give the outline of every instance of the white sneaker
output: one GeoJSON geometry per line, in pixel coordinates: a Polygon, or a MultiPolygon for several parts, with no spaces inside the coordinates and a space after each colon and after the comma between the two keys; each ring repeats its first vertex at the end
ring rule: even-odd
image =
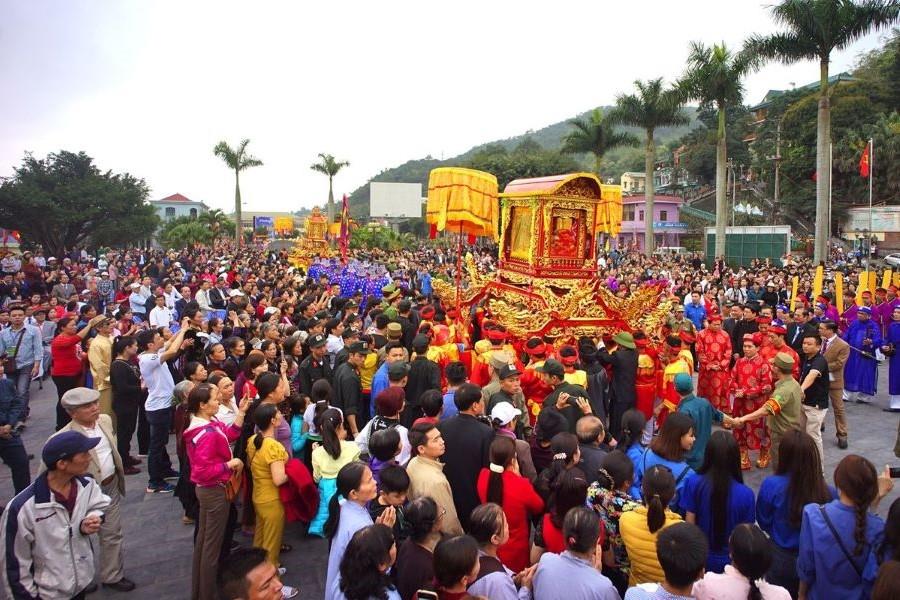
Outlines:
{"type": "Polygon", "coordinates": [[[282,590],[283,598],[288,599],[293,598],[298,595],[300,589],[290,586],[284,585],[282,590]]]}
{"type": "Polygon", "coordinates": [[[284,576],[286,572],[286,568],[284,567],[279,567],[277,570],[279,577],[284,576]]]}

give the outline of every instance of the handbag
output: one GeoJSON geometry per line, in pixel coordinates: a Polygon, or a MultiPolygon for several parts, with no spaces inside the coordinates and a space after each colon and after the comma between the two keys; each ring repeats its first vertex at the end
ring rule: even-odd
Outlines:
{"type": "Polygon", "coordinates": [[[18,352],[23,340],[26,329],[24,326],[19,335],[19,338],[15,346],[13,356],[4,355],[3,360],[3,371],[5,375],[10,376],[14,375],[17,369],[16,364],[16,357],[18,356],[18,352]]]}
{"type": "Polygon", "coordinates": [[[226,498],[229,502],[233,502],[239,495],[243,482],[243,470],[238,471],[233,471],[228,481],[225,482],[225,490],[226,498]]]}

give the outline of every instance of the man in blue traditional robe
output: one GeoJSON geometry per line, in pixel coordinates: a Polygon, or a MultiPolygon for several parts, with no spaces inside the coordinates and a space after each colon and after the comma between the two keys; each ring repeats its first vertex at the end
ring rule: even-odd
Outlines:
{"type": "Polygon", "coordinates": [[[882,345],[882,337],[880,329],[871,318],[872,308],[864,305],[859,308],[856,321],[851,322],[843,339],[851,346],[851,352],[844,371],[845,384],[844,401],[854,400],[858,403],[867,403],[872,401],[877,391],[877,369],[878,363],[875,357],[875,351],[882,345]]]}
{"type": "Polygon", "coordinates": [[[892,320],[888,325],[887,332],[887,336],[883,343],[882,351],[889,357],[889,384],[890,404],[886,411],[891,412],[900,412],[900,305],[896,305],[892,311],[892,320]]]}

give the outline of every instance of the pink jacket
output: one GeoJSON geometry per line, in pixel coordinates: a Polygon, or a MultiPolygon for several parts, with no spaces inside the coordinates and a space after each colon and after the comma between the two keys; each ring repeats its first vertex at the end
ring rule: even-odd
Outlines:
{"type": "Polygon", "coordinates": [[[189,425],[182,435],[183,442],[188,454],[191,482],[200,487],[211,487],[228,481],[231,475],[231,470],[226,463],[233,458],[232,452],[229,444],[237,440],[241,432],[241,428],[234,425],[227,426],[218,420],[205,421],[193,416],[189,425]]]}

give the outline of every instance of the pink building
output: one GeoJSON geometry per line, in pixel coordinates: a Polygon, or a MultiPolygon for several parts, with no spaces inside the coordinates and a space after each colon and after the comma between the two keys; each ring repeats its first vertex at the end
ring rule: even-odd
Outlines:
{"type": "MultiPolygon", "coordinates": [[[[682,234],[687,232],[688,224],[679,221],[680,208],[683,202],[681,198],[673,195],[654,195],[654,213],[652,218],[656,241],[656,247],[665,246],[681,246],[680,239],[682,234]]],[[[646,246],[644,240],[647,216],[645,212],[645,196],[641,195],[623,197],[623,215],[621,229],[617,239],[620,246],[625,245],[642,249],[646,246]]]]}

